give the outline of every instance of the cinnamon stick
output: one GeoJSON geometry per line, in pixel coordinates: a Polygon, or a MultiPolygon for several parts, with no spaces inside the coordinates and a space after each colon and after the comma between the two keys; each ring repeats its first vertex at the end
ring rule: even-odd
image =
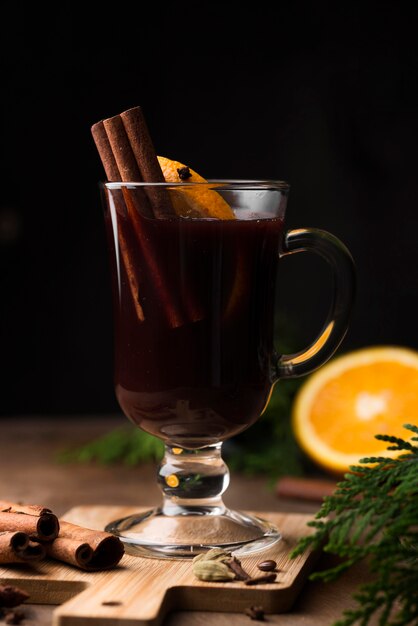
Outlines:
{"type": "MultiPolygon", "coordinates": [[[[120,117],[122,121],[138,167],[144,182],[164,183],[165,181],[153,144],[149,131],[140,107],[137,106],[121,113],[120,117]]],[[[174,210],[171,204],[170,196],[164,188],[149,186],[144,189],[149,198],[155,218],[163,218],[174,214],[174,210]]]]}
{"type": "Polygon", "coordinates": [[[91,131],[108,180],[111,181],[118,181],[122,179],[114,156],[110,144],[104,125],[103,121],[100,121],[91,127],[91,131]]]}
{"type": "Polygon", "coordinates": [[[31,538],[43,541],[50,541],[54,539],[58,536],[59,528],[59,523],[57,518],[50,509],[36,505],[24,506],[6,501],[0,501],[0,532],[5,531],[20,531],[28,534],[31,538]]]}
{"type": "MultiPolygon", "coordinates": [[[[134,156],[144,182],[164,183],[165,180],[141,107],[137,106],[127,110],[120,114],[134,156]]],[[[147,186],[145,191],[149,198],[155,218],[163,218],[176,214],[168,190],[157,186],[147,186]]],[[[193,291],[185,294],[184,301],[187,316],[194,322],[202,319],[204,315],[201,305],[195,299],[193,291]]]]}
{"type": "Polygon", "coordinates": [[[52,510],[41,505],[26,505],[9,501],[4,500],[0,500],[0,512],[4,512],[21,513],[29,515],[40,516],[48,514],[52,514],[52,510]]]}
{"type": "MultiPolygon", "coordinates": [[[[153,278],[154,285],[160,299],[169,324],[173,328],[180,327],[186,322],[176,299],[169,289],[159,267],[156,256],[146,232],[143,216],[151,214],[148,198],[142,189],[138,187],[133,190],[123,186],[122,191],[126,205],[128,215],[150,274],[153,278]]],[[[92,133],[107,176],[109,180],[127,182],[142,182],[142,176],[131,147],[121,116],[117,115],[96,124],[92,127],[92,133]]],[[[128,274],[129,282],[135,292],[133,296],[135,302],[140,302],[132,264],[129,260],[128,249],[125,241],[121,246],[121,251],[125,256],[124,264],[128,274]]],[[[142,157],[146,162],[148,150],[152,150],[147,159],[151,162],[154,157],[160,172],[160,167],[153,151],[152,142],[145,143],[141,150],[142,157]]],[[[167,193],[165,204],[167,215],[169,204],[167,193]]],[[[139,138],[133,143],[138,146],[139,138]]],[[[156,204],[156,211],[161,213],[156,204]]],[[[142,319],[138,312],[138,319],[142,319]]],[[[122,236],[119,241],[124,241],[122,236]]]]}
{"type": "Polygon", "coordinates": [[[132,198],[128,190],[123,189],[123,191],[128,213],[132,226],[142,250],[144,258],[148,266],[148,270],[153,278],[153,283],[163,305],[164,312],[171,327],[176,328],[182,326],[185,322],[184,317],[176,300],[168,289],[167,283],[164,279],[159,266],[153,249],[149,239],[144,232],[140,216],[132,202],[132,198]]]}
{"type": "Polygon", "coordinates": [[[18,531],[16,532],[0,532],[0,564],[9,564],[23,562],[38,561],[45,557],[46,553],[45,549],[41,544],[30,541],[29,536],[23,532],[18,531]]]}
{"type": "Polygon", "coordinates": [[[6,501],[0,501],[0,563],[12,563],[39,560],[47,555],[51,557],[90,571],[106,569],[113,567],[119,562],[125,552],[122,542],[112,534],[85,528],[64,521],[60,523],[50,509],[37,505],[21,505],[6,501]],[[26,527],[28,532],[21,531],[26,527]],[[53,526],[55,532],[50,532],[53,526]]]}
{"type": "MultiPolygon", "coordinates": [[[[143,182],[142,176],[136,161],[128,138],[121,117],[119,115],[103,120],[103,123],[114,158],[120,175],[120,180],[124,182],[143,182]]],[[[137,187],[128,191],[130,197],[140,215],[149,217],[153,217],[153,212],[147,196],[141,187],[137,187]]]]}
{"type": "MultiPolygon", "coordinates": [[[[97,148],[105,170],[106,175],[109,181],[117,181],[121,178],[117,164],[113,154],[107,134],[102,120],[93,126],[91,130],[97,148]]],[[[139,286],[133,262],[130,256],[129,249],[119,220],[118,227],[118,239],[122,260],[127,275],[132,298],[137,316],[140,321],[145,321],[145,316],[140,301],[140,293],[139,286]]],[[[112,193],[112,198],[114,198],[116,204],[115,209],[121,215],[126,215],[126,208],[121,196],[119,203],[116,194],[112,193]]]]}
{"type": "Polygon", "coordinates": [[[327,479],[305,478],[290,476],[284,476],[278,480],[276,488],[276,494],[280,497],[290,498],[310,501],[321,502],[325,496],[331,495],[334,491],[336,487],[336,482],[327,479]]]}
{"type": "Polygon", "coordinates": [[[88,571],[93,571],[109,569],[117,565],[121,559],[124,553],[124,547],[121,541],[112,534],[100,531],[84,528],[68,522],[60,521],[60,535],[51,543],[45,544],[47,555],[55,559],[71,564],[88,571]]]}

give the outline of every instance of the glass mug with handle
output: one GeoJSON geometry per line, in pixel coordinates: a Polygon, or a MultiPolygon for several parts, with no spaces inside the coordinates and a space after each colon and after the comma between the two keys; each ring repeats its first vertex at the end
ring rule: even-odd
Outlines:
{"type": "Polygon", "coordinates": [[[164,495],[161,507],[111,522],[106,528],[120,537],[131,554],[169,558],[189,557],[216,546],[244,555],[267,548],[280,539],[280,531],[267,521],[245,513],[230,510],[223,504],[222,495],[229,483],[229,472],[221,457],[222,442],[247,428],[259,418],[266,407],[275,383],[280,379],[304,375],[316,369],[333,355],[346,333],[354,291],[354,265],[348,249],[334,236],[324,231],[308,228],[285,232],[284,222],[289,186],[281,181],[213,181],[206,183],[107,183],[102,185],[113,281],[115,368],[115,388],[119,403],[126,416],[139,427],[165,441],[166,451],[158,471],[158,481],[164,495]],[[274,347],[274,325],[276,276],[281,257],[305,251],[320,254],[332,268],[334,284],[333,297],[323,330],[311,346],[298,354],[278,355],[274,347]],[[229,204],[237,217],[233,220],[170,217],[166,219],[150,218],[141,214],[141,196],[157,190],[173,202],[184,193],[218,192],[229,204]]]}

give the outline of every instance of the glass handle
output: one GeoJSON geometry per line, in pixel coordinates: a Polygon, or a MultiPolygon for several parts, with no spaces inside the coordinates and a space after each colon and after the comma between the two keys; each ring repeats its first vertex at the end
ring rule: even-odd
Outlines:
{"type": "Polygon", "coordinates": [[[277,361],[275,379],[297,377],[308,374],[321,366],[333,355],[343,339],[347,331],[355,289],[355,270],[352,256],[344,244],[334,236],[323,230],[308,228],[288,231],[285,235],[279,256],[282,257],[301,252],[313,252],[318,254],[328,262],[333,272],[333,296],[327,319],[322,331],[315,341],[306,349],[298,353],[280,356],[277,361]]]}

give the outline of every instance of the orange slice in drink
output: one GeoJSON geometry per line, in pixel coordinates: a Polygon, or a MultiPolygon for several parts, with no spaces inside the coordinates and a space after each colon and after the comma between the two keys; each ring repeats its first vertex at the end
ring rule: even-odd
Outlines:
{"type": "Polygon", "coordinates": [[[395,347],[372,347],[353,352],[333,360],[311,376],[299,391],[294,404],[292,419],[293,428],[298,442],[310,457],[325,469],[335,473],[342,473],[348,470],[349,465],[357,465],[360,458],[374,456],[396,456],[397,452],[387,450],[387,443],[373,438],[377,434],[387,434],[405,438],[404,423],[416,422],[418,411],[418,353],[405,348],[395,347]]]}
{"type": "Polygon", "coordinates": [[[187,189],[187,183],[199,182],[202,183],[208,182],[203,177],[187,166],[179,162],[168,159],[164,157],[157,156],[160,165],[166,182],[179,183],[183,182],[186,185],[180,189],[171,190],[170,194],[176,214],[185,217],[200,217],[227,220],[235,219],[235,214],[227,202],[215,191],[211,189],[206,184],[200,187],[192,186],[187,189]]]}

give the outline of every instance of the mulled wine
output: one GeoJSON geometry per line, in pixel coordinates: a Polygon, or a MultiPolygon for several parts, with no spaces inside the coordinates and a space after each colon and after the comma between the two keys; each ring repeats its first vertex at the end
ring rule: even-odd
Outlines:
{"type": "MultiPolygon", "coordinates": [[[[274,377],[273,339],[275,288],[279,243],[283,227],[283,219],[252,215],[251,219],[222,220],[208,219],[142,219],[141,227],[147,241],[146,250],[137,243],[135,230],[126,215],[115,212],[117,230],[131,253],[130,272],[134,271],[141,296],[142,320],[138,316],[137,303],[132,295],[132,277],[122,261],[117,268],[115,249],[111,246],[115,293],[115,382],[117,398],[123,411],[136,425],[171,444],[187,448],[198,448],[216,443],[234,435],[248,427],[258,419],[267,403],[274,377]],[[153,254],[153,272],[145,258],[150,249],[153,254]],[[161,279],[169,290],[170,303],[166,292],[161,291],[161,279]],[[167,312],[168,305],[176,311],[174,316],[167,312]]],[[[111,242],[116,229],[108,219],[111,242]]]]}

